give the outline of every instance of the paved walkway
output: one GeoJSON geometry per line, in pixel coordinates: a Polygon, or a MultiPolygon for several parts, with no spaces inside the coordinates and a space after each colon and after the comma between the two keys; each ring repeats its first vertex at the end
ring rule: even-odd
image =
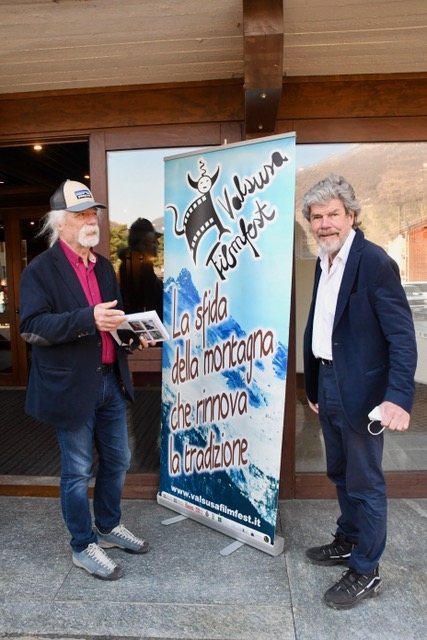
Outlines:
{"type": "Polygon", "coordinates": [[[305,547],[328,541],[335,525],[336,505],[334,501],[285,501],[280,503],[279,528],[285,542],[285,553],[275,558],[246,545],[227,557],[219,554],[231,539],[190,519],[164,527],[162,521],[176,514],[152,501],[123,501],[123,522],[128,528],[150,540],[153,549],[145,556],[132,556],[115,549],[108,553],[125,568],[125,577],[112,583],[97,580],[72,565],[67,533],[62,522],[58,498],[0,497],[0,638],[117,638],[177,640],[421,640],[427,639],[427,555],[425,551],[427,523],[427,499],[389,500],[389,542],[381,563],[384,591],[380,596],[363,602],[353,610],[337,611],[326,607],[321,600],[322,593],[339,578],[342,567],[318,567],[305,562],[305,547]]]}

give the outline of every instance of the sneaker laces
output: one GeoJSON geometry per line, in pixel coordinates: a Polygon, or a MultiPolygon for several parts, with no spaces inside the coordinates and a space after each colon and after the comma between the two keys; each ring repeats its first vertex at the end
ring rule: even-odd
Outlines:
{"type": "Polygon", "coordinates": [[[110,533],[119,537],[124,540],[130,541],[136,544],[140,545],[144,543],[144,541],[138,538],[127,529],[123,524],[120,524],[114,528],[110,533]]]}
{"type": "Polygon", "coordinates": [[[376,577],[376,575],[373,576],[371,580],[365,584],[361,580],[361,579],[365,581],[369,580],[369,576],[364,574],[358,574],[355,570],[350,568],[345,572],[343,572],[342,577],[336,587],[346,591],[350,594],[355,591],[364,591],[372,582],[376,577]]]}
{"type": "Polygon", "coordinates": [[[343,545],[349,545],[354,548],[354,543],[350,542],[346,537],[341,534],[330,534],[333,535],[334,539],[330,544],[324,545],[324,549],[327,550],[336,550],[340,549],[344,551],[345,551],[345,546],[343,545]]]}
{"type": "Polygon", "coordinates": [[[95,543],[88,544],[87,550],[88,556],[96,561],[100,565],[108,570],[114,571],[117,565],[113,562],[105,552],[95,543]]]}

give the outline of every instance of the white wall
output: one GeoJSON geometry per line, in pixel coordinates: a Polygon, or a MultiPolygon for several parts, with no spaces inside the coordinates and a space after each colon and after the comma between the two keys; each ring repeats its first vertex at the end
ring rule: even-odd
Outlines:
{"type": "Polygon", "coordinates": [[[296,291],[295,295],[296,303],[296,373],[302,373],[304,369],[303,364],[303,335],[307,319],[312,296],[316,259],[310,259],[306,260],[298,259],[295,262],[295,283],[296,291]]]}

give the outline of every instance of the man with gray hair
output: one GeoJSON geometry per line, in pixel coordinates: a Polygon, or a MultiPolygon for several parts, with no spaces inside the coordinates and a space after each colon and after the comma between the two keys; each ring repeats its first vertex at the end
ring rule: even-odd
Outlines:
{"type": "Polygon", "coordinates": [[[349,609],[363,599],[378,595],[382,588],[379,561],[386,544],[387,514],[386,485],[382,468],[383,430],[404,431],[408,428],[415,389],[414,378],[417,359],[417,350],[413,321],[405,293],[401,285],[398,265],[382,248],[365,239],[358,220],[361,208],[351,185],[342,176],[330,175],[311,188],[302,198],[303,214],[319,247],[319,256],[316,266],[313,297],[304,337],[304,370],[306,394],[310,408],[318,414],[325,442],[327,474],[335,485],[341,513],[337,521],[337,529],[332,543],[308,549],[305,554],[312,563],[323,566],[344,564],[349,567],[338,582],[324,593],[325,604],[338,609],[349,609]]]}
{"type": "MultiPolygon", "coordinates": [[[[130,463],[130,453],[127,440],[126,401],[133,400],[132,383],[125,350],[119,347],[110,332],[118,327],[124,318],[119,288],[114,270],[109,260],[93,251],[99,240],[98,211],[106,206],[94,200],[91,191],[83,184],[68,179],[57,189],[50,201],[51,211],[47,214],[42,231],[48,235],[50,248],[32,260],[22,273],[20,301],[20,334],[33,347],[26,398],[26,412],[40,421],[55,426],[61,453],[61,504],[64,521],[71,535],[72,559],[74,564],[100,579],[115,580],[124,575],[122,570],[102,549],[116,547],[131,553],[146,553],[149,549],[149,544],[131,533],[121,522],[120,501],[126,473],[130,463]],[[94,444],[99,457],[93,496],[94,527],[92,523],[88,491],[92,473],[94,444]]],[[[140,348],[149,346],[142,338],[140,348]]]]}

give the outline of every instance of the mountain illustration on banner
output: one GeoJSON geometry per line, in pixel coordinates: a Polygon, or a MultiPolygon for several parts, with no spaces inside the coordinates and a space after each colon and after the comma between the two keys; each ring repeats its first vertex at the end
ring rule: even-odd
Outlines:
{"type": "MultiPolygon", "coordinates": [[[[171,493],[171,487],[188,495],[203,495],[208,504],[223,504],[231,507],[241,514],[246,514],[251,522],[259,522],[258,527],[270,540],[274,540],[280,469],[276,461],[272,462],[268,442],[277,442],[281,438],[282,422],[278,417],[277,407],[283,408],[283,384],[286,377],[288,350],[287,346],[278,342],[271,357],[255,360],[252,364],[252,376],[248,383],[246,364],[211,373],[200,378],[200,387],[197,391],[192,386],[193,402],[204,393],[210,394],[211,389],[226,389],[231,394],[244,393],[248,400],[248,411],[238,426],[227,420],[202,422],[184,430],[178,430],[173,434],[175,450],[182,452],[187,442],[199,449],[206,449],[210,443],[235,438],[236,431],[243,430],[250,444],[248,464],[169,477],[170,466],[168,441],[171,436],[169,426],[171,422],[170,415],[179,394],[185,387],[178,388],[171,380],[171,371],[174,364],[176,343],[185,342],[179,339],[174,341],[165,342],[163,346],[163,379],[161,467],[161,492],[171,493]]],[[[178,317],[185,312],[194,319],[195,310],[203,298],[194,284],[190,272],[183,268],[176,278],[168,278],[164,284],[164,322],[167,327],[173,327],[172,311],[174,294],[178,301],[178,317]]],[[[233,317],[229,316],[219,323],[209,326],[206,333],[206,348],[211,348],[234,336],[238,339],[244,339],[248,334],[233,317]]],[[[195,339],[194,350],[200,354],[200,347],[195,339]]],[[[221,518],[221,512],[217,512],[217,517],[221,518]]]]}

